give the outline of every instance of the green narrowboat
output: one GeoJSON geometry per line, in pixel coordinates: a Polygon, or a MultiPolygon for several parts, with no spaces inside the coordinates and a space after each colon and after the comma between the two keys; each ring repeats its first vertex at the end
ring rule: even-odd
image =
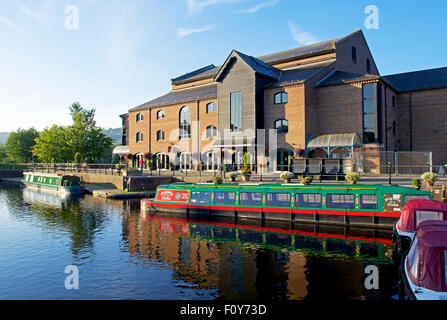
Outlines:
{"type": "Polygon", "coordinates": [[[141,201],[141,208],[145,211],[149,210],[157,214],[183,214],[189,217],[197,216],[230,217],[242,219],[276,220],[280,221],[320,223],[327,224],[392,228],[399,217],[406,202],[412,199],[432,199],[431,193],[411,188],[389,185],[365,185],[339,184],[327,185],[275,184],[207,184],[181,184],[159,185],[154,199],[145,199],[141,201]]]}
{"type": "Polygon", "coordinates": [[[26,186],[28,188],[40,191],[41,190],[53,191],[58,193],[71,194],[78,194],[83,193],[81,186],[81,181],[80,177],[71,175],[61,174],[56,174],[36,172],[24,172],[23,175],[24,177],[22,181],[26,186]]]}

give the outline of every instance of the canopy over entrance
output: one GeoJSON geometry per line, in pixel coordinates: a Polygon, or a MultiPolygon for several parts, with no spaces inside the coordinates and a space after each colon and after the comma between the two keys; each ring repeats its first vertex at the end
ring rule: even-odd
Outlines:
{"type": "Polygon", "coordinates": [[[326,151],[328,156],[337,148],[346,148],[352,153],[356,147],[361,147],[362,145],[361,139],[358,133],[356,131],[355,133],[337,134],[322,135],[314,138],[309,141],[307,145],[308,152],[318,148],[326,151]]]}
{"type": "Polygon", "coordinates": [[[129,153],[129,146],[118,146],[113,149],[112,154],[116,154],[120,156],[122,156],[129,153]]]}
{"type": "Polygon", "coordinates": [[[247,147],[251,147],[262,146],[260,145],[256,144],[256,138],[254,137],[233,137],[231,138],[218,139],[213,143],[212,147],[215,148],[236,148],[247,147]]]}

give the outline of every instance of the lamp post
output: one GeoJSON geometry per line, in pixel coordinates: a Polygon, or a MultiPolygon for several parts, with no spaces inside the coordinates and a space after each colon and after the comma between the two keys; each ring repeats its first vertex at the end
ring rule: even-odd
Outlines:
{"type": "Polygon", "coordinates": [[[224,153],[224,147],[221,147],[221,177],[223,180],[223,167],[224,161],[223,157],[224,153]]]}

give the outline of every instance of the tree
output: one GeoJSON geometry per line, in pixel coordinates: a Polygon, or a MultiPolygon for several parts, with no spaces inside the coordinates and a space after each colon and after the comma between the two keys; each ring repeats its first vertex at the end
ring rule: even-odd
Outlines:
{"type": "Polygon", "coordinates": [[[32,160],[32,154],[31,150],[35,144],[35,140],[38,136],[38,132],[34,128],[26,129],[20,129],[20,127],[17,131],[13,131],[8,138],[6,145],[6,151],[9,158],[13,161],[22,162],[26,162],[32,160]]]}
{"type": "Polygon", "coordinates": [[[0,144],[0,163],[3,162],[5,162],[7,159],[7,153],[6,146],[4,144],[0,144]]]}
{"type": "Polygon", "coordinates": [[[33,153],[43,162],[68,162],[81,159],[87,162],[93,162],[102,157],[107,149],[112,145],[112,139],[103,133],[101,128],[97,127],[94,119],[95,113],[95,109],[87,110],[82,107],[79,103],[75,103],[70,106],[70,111],[73,121],[73,125],[65,127],[54,125],[50,128],[45,129],[36,141],[36,145],[33,149],[33,153]]]}

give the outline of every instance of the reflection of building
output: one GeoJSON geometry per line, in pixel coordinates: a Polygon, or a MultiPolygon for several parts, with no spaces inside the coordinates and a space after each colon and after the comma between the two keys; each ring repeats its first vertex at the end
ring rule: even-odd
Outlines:
{"type": "Polygon", "coordinates": [[[361,148],[373,158],[377,152],[386,150],[433,151],[434,164],[447,163],[447,149],[442,147],[446,136],[445,122],[447,118],[447,68],[422,71],[381,77],[363,34],[360,30],[344,37],[256,58],[233,50],[221,66],[210,65],[173,79],[171,92],[129,110],[128,114],[122,116],[126,143],[133,158],[151,157],[160,168],[168,170],[170,162],[179,163],[179,169],[197,169],[199,164],[197,155],[201,155],[203,170],[215,169],[223,150],[232,164],[241,164],[242,155],[247,151],[252,153],[253,163],[264,163],[263,156],[269,154],[277,169],[283,169],[289,155],[300,153],[312,157],[326,157],[333,158],[350,156],[354,148],[361,148]],[[271,129],[277,131],[277,142],[276,146],[266,137],[264,142],[256,129],[271,129]],[[348,134],[359,139],[350,144],[351,139],[337,140],[336,134],[348,134]],[[319,138],[325,135],[331,140],[329,149],[327,140],[319,138]]]}
{"type": "Polygon", "coordinates": [[[366,254],[371,261],[384,261],[383,246],[373,242],[369,243],[332,239],[326,239],[293,233],[288,233],[261,231],[256,228],[246,228],[194,222],[179,219],[159,218],[140,217],[133,212],[129,212],[123,234],[127,238],[130,254],[143,260],[150,259],[168,264],[173,271],[173,279],[185,281],[187,287],[216,290],[217,296],[228,299],[303,299],[308,296],[311,287],[321,268],[331,268],[331,254],[335,253],[344,257],[342,264],[345,271],[337,270],[333,272],[335,278],[343,275],[345,283],[338,283],[346,288],[332,288],[333,291],[342,291],[348,296],[357,298],[362,296],[361,280],[362,276],[362,254],[366,254]],[[319,261],[310,278],[309,261],[319,261]],[[352,286],[349,280],[355,280],[352,286]],[[352,262],[349,257],[355,258],[352,262]]]}

